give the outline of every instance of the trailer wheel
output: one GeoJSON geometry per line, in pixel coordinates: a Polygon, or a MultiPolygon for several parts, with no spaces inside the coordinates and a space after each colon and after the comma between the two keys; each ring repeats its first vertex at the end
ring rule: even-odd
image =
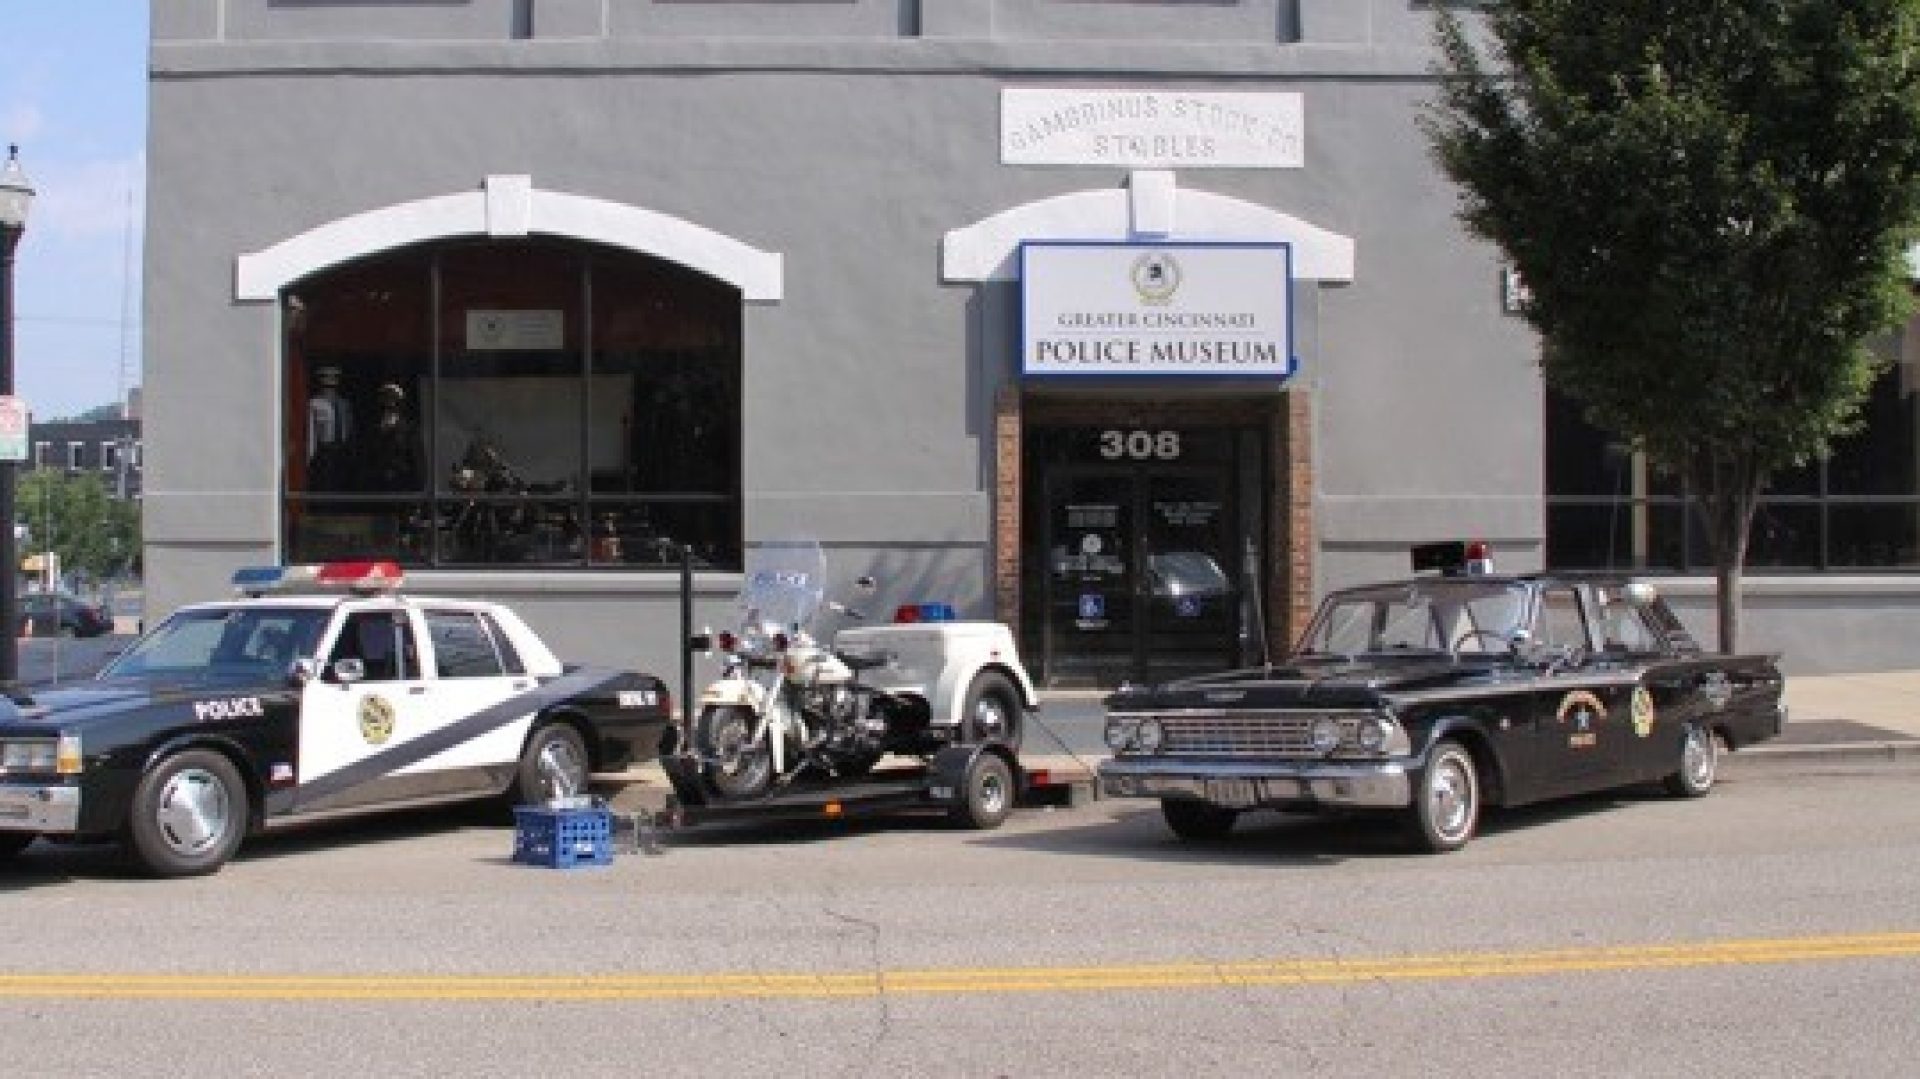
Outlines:
{"type": "Polygon", "coordinates": [[[1023,732],[1021,699],[1014,686],[1004,675],[989,671],[975,676],[964,703],[961,724],[962,739],[969,744],[979,744],[989,741],[997,741],[1017,753],[1020,748],[1023,732]]]}
{"type": "Polygon", "coordinates": [[[1014,807],[1016,792],[1013,771],[1004,759],[994,752],[982,751],[974,757],[964,775],[958,800],[950,812],[956,823],[978,830],[992,830],[1005,822],[1014,807]]]}

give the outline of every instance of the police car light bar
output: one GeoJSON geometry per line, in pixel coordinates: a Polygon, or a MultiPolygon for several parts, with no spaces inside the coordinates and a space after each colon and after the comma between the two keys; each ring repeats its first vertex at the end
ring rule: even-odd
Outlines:
{"type": "Polygon", "coordinates": [[[938,602],[921,603],[900,605],[895,611],[893,621],[897,624],[951,622],[956,620],[955,610],[950,604],[938,602]]]}
{"type": "Polygon", "coordinates": [[[1484,541],[1450,541],[1416,545],[1411,551],[1413,572],[1437,570],[1446,575],[1483,575],[1493,573],[1490,545],[1484,541]]]}
{"type": "Polygon", "coordinates": [[[231,581],[236,591],[254,597],[273,592],[283,593],[302,591],[349,591],[356,594],[373,594],[397,590],[405,578],[399,564],[389,561],[345,561],[316,564],[246,567],[235,572],[231,581]]]}

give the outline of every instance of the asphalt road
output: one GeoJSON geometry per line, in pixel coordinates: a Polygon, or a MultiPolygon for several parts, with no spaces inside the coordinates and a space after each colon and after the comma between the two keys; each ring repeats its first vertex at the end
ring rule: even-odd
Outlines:
{"type": "Polygon", "coordinates": [[[1701,802],[1635,792],[1498,815],[1469,849],[1451,856],[1411,856],[1376,822],[1270,818],[1225,843],[1188,845],[1169,838],[1152,810],[1126,801],[1019,814],[1000,832],[970,833],[919,820],[679,834],[659,857],[624,853],[610,867],[549,871],[510,863],[511,828],[472,813],[405,816],[258,841],[217,877],[155,883],[128,876],[106,848],[35,848],[0,878],[9,931],[0,944],[0,1056],[36,1075],[367,1074],[406,1076],[709,1074],[748,1075],[1908,1075],[1920,1046],[1920,769],[1898,764],[1745,769],[1701,802]]]}

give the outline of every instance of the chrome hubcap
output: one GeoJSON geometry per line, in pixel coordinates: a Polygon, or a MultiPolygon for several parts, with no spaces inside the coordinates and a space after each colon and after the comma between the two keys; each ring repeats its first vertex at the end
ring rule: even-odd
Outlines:
{"type": "Polygon", "coordinates": [[[228,833],[232,825],[232,804],[229,792],[218,777],[203,769],[184,769],[169,778],[161,791],[155,821],[159,834],[170,850],[182,855],[197,855],[218,844],[228,833]]]}
{"type": "Polygon", "coordinates": [[[1474,795],[1472,778],[1459,758],[1449,757],[1436,764],[1429,788],[1430,817],[1437,832],[1449,839],[1456,838],[1464,832],[1471,819],[1474,795]]]}
{"type": "Polygon", "coordinates": [[[974,712],[975,728],[982,737],[1004,740],[1008,731],[1008,720],[1007,715],[1000,701],[993,697],[983,697],[976,705],[974,712]]]}
{"type": "Polygon", "coordinates": [[[1713,782],[1717,769],[1716,750],[1712,737],[1698,726],[1688,728],[1683,750],[1683,769],[1689,783],[1695,789],[1703,789],[1713,782]]]}
{"type": "Polygon", "coordinates": [[[1007,802],[1008,794],[1007,786],[997,772],[981,777],[979,789],[979,803],[982,810],[990,814],[996,814],[1004,808],[1007,802]]]}
{"type": "Polygon", "coordinates": [[[547,743],[542,749],[538,761],[538,768],[549,797],[562,798],[577,795],[584,785],[585,768],[571,744],[563,740],[556,739],[547,743]]]}

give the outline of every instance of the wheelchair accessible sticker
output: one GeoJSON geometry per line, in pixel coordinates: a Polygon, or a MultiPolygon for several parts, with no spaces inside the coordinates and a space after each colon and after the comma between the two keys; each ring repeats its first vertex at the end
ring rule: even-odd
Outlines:
{"type": "Polygon", "coordinates": [[[1107,627],[1105,597],[1098,593],[1082,593],[1078,599],[1078,617],[1076,623],[1077,627],[1083,629],[1102,629],[1107,627]]]}

